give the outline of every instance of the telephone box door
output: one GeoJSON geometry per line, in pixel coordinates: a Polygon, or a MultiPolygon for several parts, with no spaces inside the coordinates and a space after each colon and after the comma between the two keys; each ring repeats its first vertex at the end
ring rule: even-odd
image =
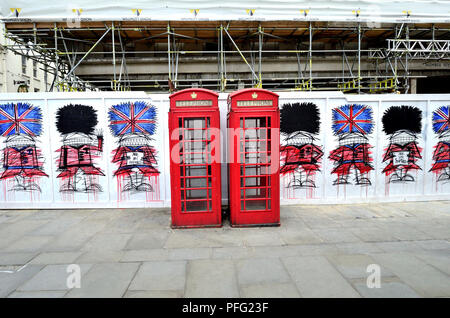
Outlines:
{"type": "Polygon", "coordinates": [[[280,214],[279,203],[279,122],[278,95],[266,90],[258,89],[246,89],[231,94],[229,98],[229,109],[228,120],[229,134],[229,167],[230,205],[231,225],[236,226],[246,226],[279,225],[280,214]]]}
{"type": "Polygon", "coordinates": [[[220,166],[220,119],[217,101],[218,95],[214,92],[203,89],[187,89],[171,95],[170,100],[171,105],[169,118],[171,169],[172,226],[176,228],[193,227],[216,227],[221,226],[221,189],[220,166]]]}

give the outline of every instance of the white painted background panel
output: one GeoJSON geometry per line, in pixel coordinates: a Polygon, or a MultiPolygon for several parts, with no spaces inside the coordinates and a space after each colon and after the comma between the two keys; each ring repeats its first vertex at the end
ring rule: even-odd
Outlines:
{"type": "MultiPolygon", "coordinates": [[[[0,94],[0,102],[28,102],[41,108],[43,116],[43,133],[37,140],[37,146],[41,149],[44,160],[43,170],[50,176],[40,178],[41,194],[34,194],[7,191],[7,182],[0,180],[0,208],[80,208],[85,207],[102,208],[149,207],[170,207],[170,166],[168,121],[169,101],[168,94],[147,94],[143,92],[90,92],[88,93],[52,93],[0,94]],[[159,186],[159,200],[149,200],[141,193],[120,197],[117,192],[117,181],[113,173],[117,168],[116,164],[111,163],[112,152],[117,146],[117,139],[109,131],[107,113],[110,106],[126,101],[143,101],[150,102],[157,107],[157,125],[152,144],[158,152],[159,186]],[[87,104],[97,109],[98,119],[98,128],[103,130],[104,146],[102,156],[97,162],[106,175],[100,178],[104,191],[93,198],[91,194],[78,193],[68,201],[59,192],[59,181],[56,177],[57,173],[56,159],[59,157],[56,151],[61,145],[61,137],[55,127],[55,113],[58,108],[70,103],[87,104]]],[[[318,105],[321,113],[321,125],[317,140],[324,152],[321,162],[321,171],[316,174],[317,185],[312,196],[306,194],[304,190],[299,189],[287,195],[286,189],[280,189],[281,204],[310,204],[368,202],[418,200],[441,200],[450,198],[450,183],[437,183],[433,173],[429,171],[432,165],[432,154],[438,139],[432,130],[431,123],[432,112],[439,106],[450,105],[450,95],[344,95],[339,92],[280,92],[280,106],[288,102],[313,102],[318,105]],[[332,134],[331,125],[332,109],[349,103],[365,104],[372,107],[375,126],[368,142],[373,146],[372,153],[374,170],[370,174],[372,185],[368,187],[349,185],[336,187],[333,183],[335,176],[331,174],[334,163],[327,158],[338,142],[337,137],[332,134]],[[407,105],[419,107],[422,111],[422,132],[418,141],[422,151],[423,159],[418,162],[422,169],[417,174],[416,182],[408,184],[390,185],[387,192],[386,178],[382,172],[385,166],[382,162],[384,150],[388,143],[388,138],[382,131],[381,117],[386,108],[395,105],[407,105]]],[[[219,106],[221,114],[222,158],[226,158],[227,152],[226,132],[227,94],[221,93],[219,99],[219,106]]],[[[227,203],[227,176],[226,163],[222,163],[222,202],[227,203]]],[[[0,142],[4,148],[6,140],[3,136],[0,142]]],[[[282,179],[281,186],[287,181],[282,179]]]]}

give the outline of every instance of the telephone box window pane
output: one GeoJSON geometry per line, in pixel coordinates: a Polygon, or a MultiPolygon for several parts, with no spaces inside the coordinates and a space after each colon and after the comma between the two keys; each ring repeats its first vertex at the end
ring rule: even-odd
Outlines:
{"type": "Polygon", "coordinates": [[[185,118],[184,121],[184,128],[195,129],[201,129],[205,128],[205,119],[203,118],[185,118]]]}
{"type": "Polygon", "coordinates": [[[250,140],[252,141],[246,141],[245,146],[245,151],[248,152],[265,152],[266,150],[266,141],[254,140],[250,140]]]}
{"type": "Polygon", "coordinates": [[[244,182],[244,178],[241,179],[241,187],[263,187],[270,186],[270,177],[264,176],[260,177],[246,177],[244,182]]]}
{"type": "MultiPolygon", "coordinates": [[[[245,163],[248,164],[257,164],[262,163],[260,164],[270,163],[270,157],[265,153],[258,153],[255,152],[251,153],[246,153],[245,156],[245,163]]],[[[241,154],[241,163],[244,163],[244,156],[245,155],[241,154]]]]}
{"type": "Polygon", "coordinates": [[[245,128],[253,128],[266,127],[266,118],[264,117],[262,118],[245,118],[245,128]]]}
{"type": "Polygon", "coordinates": [[[206,178],[186,178],[185,180],[186,188],[196,188],[207,187],[207,185],[206,178]]]}
{"type": "Polygon", "coordinates": [[[204,164],[206,163],[205,159],[205,155],[202,153],[198,153],[192,154],[188,153],[183,156],[184,160],[182,162],[186,163],[187,164],[204,164]]]}
{"type": "Polygon", "coordinates": [[[249,128],[245,129],[245,139],[266,139],[266,128],[257,128],[251,129],[253,128],[249,128]]]}
{"type": "Polygon", "coordinates": [[[266,210],[266,200],[245,200],[246,204],[245,206],[246,210],[266,210]]]}
{"type": "MultiPolygon", "coordinates": [[[[263,175],[267,174],[268,169],[267,169],[268,167],[264,165],[247,165],[245,168],[245,175],[250,176],[254,176],[263,175]]],[[[244,175],[243,172],[242,175],[244,175]]]]}
{"type": "Polygon", "coordinates": [[[186,166],[186,176],[206,176],[206,173],[207,171],[204,166],[186,166]]]}
{"type": "Polygon", "coordinates": [[[247,187],[260,186],[261,184],[261,178],[259,177],[249,177],[245,178],[245,186],[247,187]]]}
{"type": "Polygon", "coordinates": [[[196,129],[194,130],[184,130],[184,136],[185,140],[205,140],[206,135],[205,132],[207,130],[200,129],[196,129]]]}
{"type": "Polygon", "coordinates": [[[187,201],[186,204],[186,212],[192,212],[203,211],[207,211],[207,201],[187,201]]]}
{"type": "Polygon", "coordinates": [[[267,189],[265,188],[253,188],[249,189],[245,189],[245,198],[249,199],[250,198],[267,198],[267,189]]]}
{"type": "Polygon", "coordinates": [[[185,144],[184,149],[185,152],[201,152],[205,150],[206,146],[206,142],[202,141],[185,141],[184,144],[185,144]]]}
{"type": "Polygon", "coordinates": [[[206,199],[208,190],[206,189],[196,189],[198,190],[183,190],[181,191],[182,195],[183,198],[184,196],[184,192],[186,191],[186,200],[196,199],[206,199]]]}

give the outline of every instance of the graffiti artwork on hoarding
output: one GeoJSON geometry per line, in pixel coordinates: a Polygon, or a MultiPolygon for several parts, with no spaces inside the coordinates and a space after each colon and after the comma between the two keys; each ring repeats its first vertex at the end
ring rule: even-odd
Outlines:
{"type": "Polygon", "coordinates": [[[152,146],[153,138],[150,137],[154,135],[156,127],[156,110],[154,106],[143,101],[138,101],[134,102],[127,102],[112,106],[109,111],[109,126],[112,132],[118,139],[119,146],[113,152],[113,158],[112,162],[118,164],[118,168],[114,173],[118,180],[119,188],[120,191],[133,193],[140,192],[155,192],[155,187],[159,173],[157,168],[156,149],[152,146]]]}
{"type": "Polygon", "coordinates": [[[450,106],[442,106],[433,112],[432,121],[432,127],[434,132],[438,136],[439,140],[438,144],[434,147],[433,158],[434,163],[430,171],[434,172],[437,178],[438,182],[450,182],[450,128],[449,130],[450,122],[450,106]]]}
{"type": "Polygon", "coordinates": [[[383,130],[389,137],[389,144],[385,151],[383,158],[383,162],[387,164],[383,171],[387,178],[387,183],[408,182],[414,182],[415,178],[410,172],[422,169],[417,165],[417,161],[422,158],[421,152],[422,148],[419,147],[417,142],[422,126],[421,122],[422,118],[422,112],[419,108],[411,106],[392,106],[384,112],[382,119],[383,130]]]}
{"type": "Polygon", "coordinates": [[[104,176],[103,170],[95,166],[96,160],[101,156],[103,149],[103,137],[101,132],[94,129],[98,123],[96,110],[92,106],[82,105],[75,105],[69,104],[58,109],[56,115],[56,124],[57,130],[61,133],[63,145],[56,151],[60,154],[57,163],[59,173],[56,177],[61,179],[60,192],[81,192],[90,193],[101,192],[102,188],[99,182],[99,176],[104,176]]]}
{"type": "Polygon", "coordinates": [[[295,188],[316,188],[315,177],[316,173],[320,170],[320,163],[323,153],[321,146],[316,145],[316,137],[319,132],[320,126],[320,117],[319,110],[316,104],[312,103],[288,103],[283,105],[280,114],[280,131],[284,138],[284,145],[280,146],[281,158],[281,167],[280,171],[281,175],[288,176],[290,181],[286,187],[295,188]]]}
{"type": "Polygon", "coordinates": [[[333,184],[340,185],[351,184],[363,186],[371,186],[371,181],[369,175],[370,171],[374,169],[372,165],[371,149],[372,147],[369,143],[368,135],[372,133],[374,125],[373,120],[373,115],[371,107],[367,105],[349,104],[333,109],[332,115],[332,128],[334,135],[338,137],[338,147],[330,152],[329,159],[334,161],[334,168],[331,173],[338,175],[333,184]],[[353,170],[353,180],[350,179],[353,170]]]}
{"type": "Polygon", "coordinates": [[[49,177],[43,170],[43,161],[40,155],[40,150],[36,146],[36,138],[40,136],[42,131],[42,114],[40,108],[27,103],[19,103],[0,104],[0,134],[7,139],[5,142],[6,146],[3,150],[3,171],[0,177],[0,180],[15,180],[9,189],[11,191],[41,191],[38,181],[39,177],[49,177]]]}

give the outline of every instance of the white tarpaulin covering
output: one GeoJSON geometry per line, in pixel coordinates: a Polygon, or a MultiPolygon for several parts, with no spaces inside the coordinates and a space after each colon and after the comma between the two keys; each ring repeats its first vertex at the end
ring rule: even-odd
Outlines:
{"type": "Polygon", "coordinates": [[[399,22],[408,21],[414,23],[437,22],[441,23],[450,22],[450,0],[367,0],[363,1],[351,0],[276,0],[224,1],[202,0],[193,1],[185,0],[164,1],[160,0],[135,0],[131,1],[103,0],[90,1],[82,0],[62,0],[58,1],[44,0],[37,1],[23,0],[2,0],[0,4],[0,11],[2,18],[6,20],[45,21],[64,21],[68,19],[81,19],[81,21],[100,21],[157,20],[251,20],[263,21],[268,20],[344,21],[399,22]]]}

